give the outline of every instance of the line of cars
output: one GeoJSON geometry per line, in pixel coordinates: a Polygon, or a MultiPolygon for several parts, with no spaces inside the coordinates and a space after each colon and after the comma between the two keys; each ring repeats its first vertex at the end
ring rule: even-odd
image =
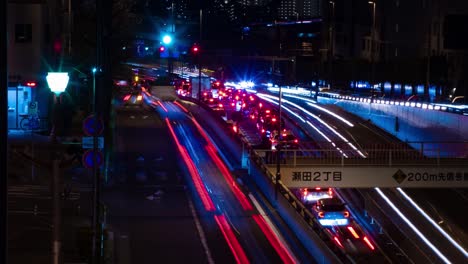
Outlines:
{"type": "MultiPolygon", "coordinates": [[[[202,95],[202,101],[211,108],[216,111],[224,113],[237,113],[241,120],[247,122],[256,127],[257,131],[273,151],[279,150],[296,149],[300,149],[299,139],[286,129],[284,119],[280,120],[277,107],[261,100],[254,93],[250,93],[242,89],[226,86],[226,87],[204,91],[202,95]],[[281,133],[278,133],[278,128],[282,129],[281,133]]],[[[360,254],[374,251],[375,247],[371,240],[353,219],[351,214],[346,205],[339,197],[332,188],[300,188],[293,191],[306,207],[308,207],[317,220],[323,227],[330,238],[337,246],[348,252],[360,254]]],[[[234,124],[233,129],[237,130],[238,126],[234,124]]]]}

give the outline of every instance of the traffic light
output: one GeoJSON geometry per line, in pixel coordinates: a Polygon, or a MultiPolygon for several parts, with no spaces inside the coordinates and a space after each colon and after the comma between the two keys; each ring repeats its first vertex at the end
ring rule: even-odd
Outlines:
{"type": "Polygon", "coordinates": [[[167,49],[163,46],[160,46],[159,51],[161,53],[165,51],[167,49]]]}
{"type": "Polygon", "coordinates": [[[164,35],[162,40],[164,44],[169,45],[172,43],[172,37],[169,35],[164,35]]]}
{"type": "Polygon", "coordinates": [[[194,55],[198,55],[200,51],[200,47],[196,44],[194,44],[191,48],[191,53],[194,55]]]}

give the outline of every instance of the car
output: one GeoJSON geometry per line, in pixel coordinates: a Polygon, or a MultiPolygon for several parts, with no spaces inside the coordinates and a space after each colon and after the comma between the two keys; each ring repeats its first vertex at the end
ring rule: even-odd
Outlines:
{"type": "Polygon", "coordinates": [[[297,189],[297,195],[302,201],[305,204],[315,203],[317,200],[322,199],[331,198],[333,197],[333,193],[332,188],[325,188],[318,187],[314,188],[301,188],[297,189]]]}
{"type": "Polygon", "coordinates": [[[123,97],[123,101],[125,105],[142,105],[143,103],[143,96],[141,92],[139,91],[132,91],[131,93],[126,95],[123,97]]]}
{"type": "Polygon", "coordinates": [[[224,111],[224,106],[222,102],[217,98],[210,98],[205,101],[205,102],[209,107],[215,111],[224,111]]]}
{"type": "Polygon", "coordinates": [[[335,197],[322,199],[317,200],[316,204],[312,206],[312,211],[322,226],[345,226],[349,224],[350,214],[345,205],[339,198],[335,197]]]}
{"type": "Polygon", "coordinates": [[[281,138],[280,139],[279,134],[275,133],[274,132],[270,139],[271,143],[271,149],[274,150],[283,149],[281,150],[288,149],[299,149],[299,141],[292,133],[285,131],[281,134],[281,138]]]}

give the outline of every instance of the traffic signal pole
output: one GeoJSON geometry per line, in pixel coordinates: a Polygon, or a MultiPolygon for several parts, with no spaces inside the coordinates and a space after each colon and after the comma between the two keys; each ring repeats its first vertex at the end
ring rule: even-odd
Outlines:
{"type": "Polygon", "coordinates": [[[93,69],[92,106],[92,113],[94,117],[94,121],[93,146],[93,152],[92,156],[93,162],[92,170],[93,180],[93,208],[94,208],[92,216],[92,264],[99,264],[101,261],[101,238],[100,221],[101,223],[100,214],[100,179],[97,156],[98,148],[98,141],[97,136],[99,119],[101,111],[98,111],[98,94],[102,95],[102,82],[101,73],[103,58],[103,0],[96,0],[96,62],[95,69],[93,69]],[[96,81],[97,76],[100,78],[96,81]]]}

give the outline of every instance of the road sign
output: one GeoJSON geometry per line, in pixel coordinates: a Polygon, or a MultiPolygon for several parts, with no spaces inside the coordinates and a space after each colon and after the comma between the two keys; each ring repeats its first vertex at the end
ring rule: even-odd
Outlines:
{"type": "MultiPolygon", "coordinates": [[[[339,166],[333,167],[321,167],[303,166],[291,167],[281,166],[282,183],[291,188],[320,187],[353,188],[371,188],[375,187],[388,188],[404,187],[405,188],[464,188],[468,187],[468,167],[462,167],[389,167],[368,166],[356,167],[343,167],[339,166]]],[[[271,174],[275,176],[276,170],[276,165],[268,165],[267,167],[271,174]]]]}
{"type": "Polygon", "coordinates": [[[28,113],[29,115],[33,115],[37,114],[37,102],[30,102],[28,105],[28,113]]]}
{"type": "Polygon", "coordinates": [[[87,150],[84,154],[82,160],[84,168],[85,167],[89,169],[92,169],[94,166],[95,165],[98,167],[102,166],[104,158],[103,155],[103,153],[99,150],[95,152],[92,150],[87,150]],[[96,164],[94,164],[94,157],[96,157],[96,164]]]}
{"type": "Polygon", "coordinates": [[[104,125],[102,119],[98,118],[95,118],[94,115],[89,115],[83,122],[83,132],[88,136],[101,135],[103,131],[104,127],[104,125]]]}
{"type": "MultiPolygon", "coordinates": [[[[90,149],[94,148],[94,137],[82,137],[82,148],[85,149],[90,149]]],[[[102,137],[97,137],[97,148],[99,149],[103,149],[104,145],[104,138],[102,137]]]]}

